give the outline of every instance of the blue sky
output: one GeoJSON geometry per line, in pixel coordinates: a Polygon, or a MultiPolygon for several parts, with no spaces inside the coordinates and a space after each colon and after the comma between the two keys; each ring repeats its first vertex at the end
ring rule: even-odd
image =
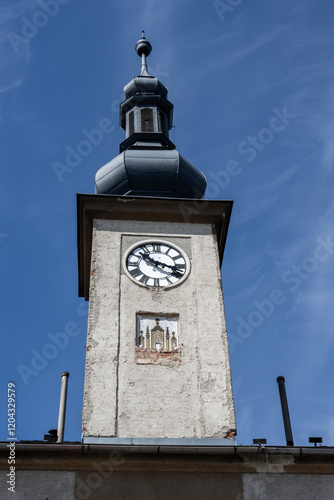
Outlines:
{"type": "Polygon", "coordinates": [[[76,193],[94,193],[94,172],[118,154],[118,145],[125,137],[117,122],[123,86],[139,73],[140,61],[133,48],[143,28],[154,49],[148,61],[151,74],[159,77],[169,90],[169,98],[174,105],[174,126],[170,136],[180,153],[208,177],[207,198],[235,200],[222,271],[239,444],[250,445],[253,438],[266,438],[271,445],[285,445],[285,441],[276,377],[285,376],[295,445],[308,445],[308,436],[322,436],[324,445],[334,445],[333,357],[334,283],[333,184],[334,144],[334,4],[328,0],[297,0],[293,3],[262,0],[213,2],[147,0],[122,2],[75,0],[3,0],[0,11],[0,107],[2,181],[0,189],[1,223],[0,227],[2,364],[0,370],[1,416],[1,439],[6,440],[6,388],[9,381],[17,383],[17,434],[20,440],[39,440],[57,424],[61,371],[70,371],[65,440],[80,441],[85,352],[87,305],[77,294],[76,193]],[[79,146],[91,130],[100,127],[106,118],[110,120],[101,140],[87,151],[79,146]],[[38,357],[59,331],[64,333],[61,347],[49,349],[49,360],[38,357]],[[71,164],[65,162],[68,152],[82,151],[71,164]],[[55,164],[68,167],[61,175],[55,173],[55,164]]]}

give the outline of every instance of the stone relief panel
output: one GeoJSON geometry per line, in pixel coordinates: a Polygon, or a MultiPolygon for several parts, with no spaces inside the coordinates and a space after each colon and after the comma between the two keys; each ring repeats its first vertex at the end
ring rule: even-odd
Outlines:
{"type": "Polygon", "coordinates": [[[163,361],[180,361],[179,328],[179,315],[175,314],[137,313],[136,318],[137,325],[136,332],[136,360],[137,364],[167,364],[163,361]]]}

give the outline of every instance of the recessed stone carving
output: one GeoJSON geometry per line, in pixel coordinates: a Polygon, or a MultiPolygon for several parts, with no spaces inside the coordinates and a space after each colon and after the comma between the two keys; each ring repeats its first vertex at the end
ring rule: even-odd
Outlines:
{"type": "Polygon", "coordinates": [[[136,364],[169,364],[180,360],[180,356],[181,352],[179,344],[179,316],[174,314],[137,313],[137,320],[136,347],[136,364]]]}

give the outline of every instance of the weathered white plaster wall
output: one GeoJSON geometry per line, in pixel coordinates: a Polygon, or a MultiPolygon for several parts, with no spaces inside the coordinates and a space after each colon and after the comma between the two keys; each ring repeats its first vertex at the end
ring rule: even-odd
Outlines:
{"type": "Polygon", "coordinates": [[[200,224],[136,222],[96,220],[94,224],[90,293],[90,304],[83,417],[84,435],[91,436],[198,438],[224,437],[235,428],[235,423],[226,330],[218,254],[215,236],[211,225],[200,224]],[[181,247],[187,254],[191,263],[191,273],[181,285],[165,290],[151,290],[138,285],[128,278],[122,268],[122,256],[132,244],[151,237],[164,239],[181,247]],[[161,314],[179,314],[179,339],[181,350],[181,361],[142,365],[136,364],[136,316],[138,312],[161,314]]]}

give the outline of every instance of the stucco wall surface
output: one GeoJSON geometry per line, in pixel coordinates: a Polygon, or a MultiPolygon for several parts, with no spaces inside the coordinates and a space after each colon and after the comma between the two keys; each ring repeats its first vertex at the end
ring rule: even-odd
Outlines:
{"type": "Polygon", "coordinates": [[[222,438],[235,428],[234,410],[221,279],[216,237],[211,224],[196,224],[95,220],[94,225],[91,269],[90,300],[83,419],[84,435],[93,436],[203,438],[222,438]],[[125,273],[122,263],[124,255],[133,244],[149,238],[157,238],[165,240],[180,247],[190,258],[191,271],[187,279],[177,286],[162,290],[142,287],[132,281],[125,273]],[[140,312],[156,314],[179,314],[180,361],[138,365],[136,361],[136,315],[140,312]]]}
{"type": "Polygon", "coordinates": [[[242,480],[243,484],[243,500],[313,500],[332,500],[334,497],[334,476],[329,474],[243,474],[242,480]]]}

